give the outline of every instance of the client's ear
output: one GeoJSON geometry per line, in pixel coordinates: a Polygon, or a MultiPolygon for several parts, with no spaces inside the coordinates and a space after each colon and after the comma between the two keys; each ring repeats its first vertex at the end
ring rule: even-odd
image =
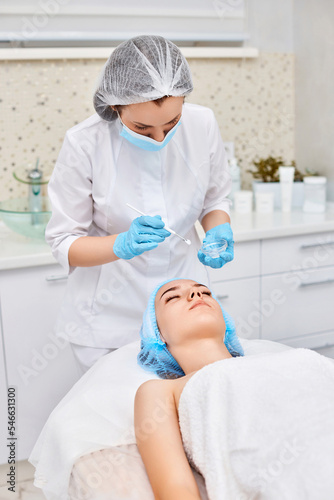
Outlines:
{"type": "Polygon", "coordinates": [[[166,341],[160,331],[159,329],[160,340],[162,340],[166,345],[167,347],[168,345],[166,341]]]}

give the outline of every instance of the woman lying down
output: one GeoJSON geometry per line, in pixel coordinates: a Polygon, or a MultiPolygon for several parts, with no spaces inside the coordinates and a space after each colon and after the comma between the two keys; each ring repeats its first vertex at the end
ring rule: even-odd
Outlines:
{"type": "Polygon", "coordinates": [[[207,287],[191,280],[179,279],[160,285],[151,295],[141,331],[142,345],[138,358],[140,364],[167,380],[149,380],[140,386],[135,397],[135,428],[137,442],[156,500],[195,500],[201,497],[189,463],[204,477],[209,500],[298,500],[328,500],[334,497],[334,364],[324,356],[307,349],[292,349],[281,352],[244,356],[231,319],[221,307],[207,287]]]}

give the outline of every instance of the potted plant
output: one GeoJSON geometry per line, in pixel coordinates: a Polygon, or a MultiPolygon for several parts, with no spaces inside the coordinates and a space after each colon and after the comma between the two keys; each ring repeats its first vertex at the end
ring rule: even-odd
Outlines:
{"type": "Polygon", "coordinates": [[[281,202],[279,178],[279,166],[290,165],[295,168],[294,182],[292,196],[292,206],[296,208],[301,208],[303,204],[304,192],[303,178],[307,175],[317,175],[319,174],[307,170],[306,174],[302,174],[296,167],[295,161],[293,161],[289,164],[283,161],[282,157],[276,157],[271,156],[252,161],[255,169],[246,171],[251,173],[254,176],[253,187],[254,196],[256,192],[266,192],[270,191],[274,193],[274,207],[280,209],[281,207],[281,202]]]}

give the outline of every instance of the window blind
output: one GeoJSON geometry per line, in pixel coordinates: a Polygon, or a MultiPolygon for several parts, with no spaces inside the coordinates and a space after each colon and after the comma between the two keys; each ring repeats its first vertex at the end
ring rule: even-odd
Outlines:
{"type": "Polygon", "coordinates": [[[16,0],[12,2],[0,0],[0,42],[11,45],[28,46],[72,45],[83,42],[89,45],[113,45],[139,34],[157,34],[178,42],[184,42],[188,45],[215,42],[241,43],[247,39],[247,11],[246,0],[169,0],[167,4],[156,0],[143,0],[142,7],[138,7],[138,0],[125,0],[121,2],[114,0],[47,0],[16,0]]]}

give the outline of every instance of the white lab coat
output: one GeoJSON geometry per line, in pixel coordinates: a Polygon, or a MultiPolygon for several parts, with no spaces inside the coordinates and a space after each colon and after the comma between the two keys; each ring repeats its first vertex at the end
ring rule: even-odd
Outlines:
{"type": "Polygon", "coordinates": [[[121,346],[138,339],[142,316],[150,293],[158,283],[169,278],[182,277],[209,284],[207,269],[198,261],[197,254],[200,243],[194,224],[212,210],[219,209],[229,213],[230,202],[226,197],[230,190],[231,184],[226,157],[218,126],[212,111],[205,107],[187,103],[183,107],[181,124],[169,144],[159,152],[144,151],[120,136],[121,124],[119,120],[111,122],[104,121],[96,114],[70,129],[67,133],[49,184],[49,195],[52,206],[52,216],[46,231],[46,240],[51,245],[53,254],[69,275],[67,288],[56,328],[56,334],[66,338],[74,344],[96,347],[113,348],[121,346]],[[192,241],[191,247],[172,234],[155,249],[127,261],[122,259],[100,266],[71,268],[68,262],[68,251],[71,244],[81,236],[103,236],[127,231],[137,214],[126,206],[127,201],[148,215],[160,215],[169,227],[192,241]]]}

